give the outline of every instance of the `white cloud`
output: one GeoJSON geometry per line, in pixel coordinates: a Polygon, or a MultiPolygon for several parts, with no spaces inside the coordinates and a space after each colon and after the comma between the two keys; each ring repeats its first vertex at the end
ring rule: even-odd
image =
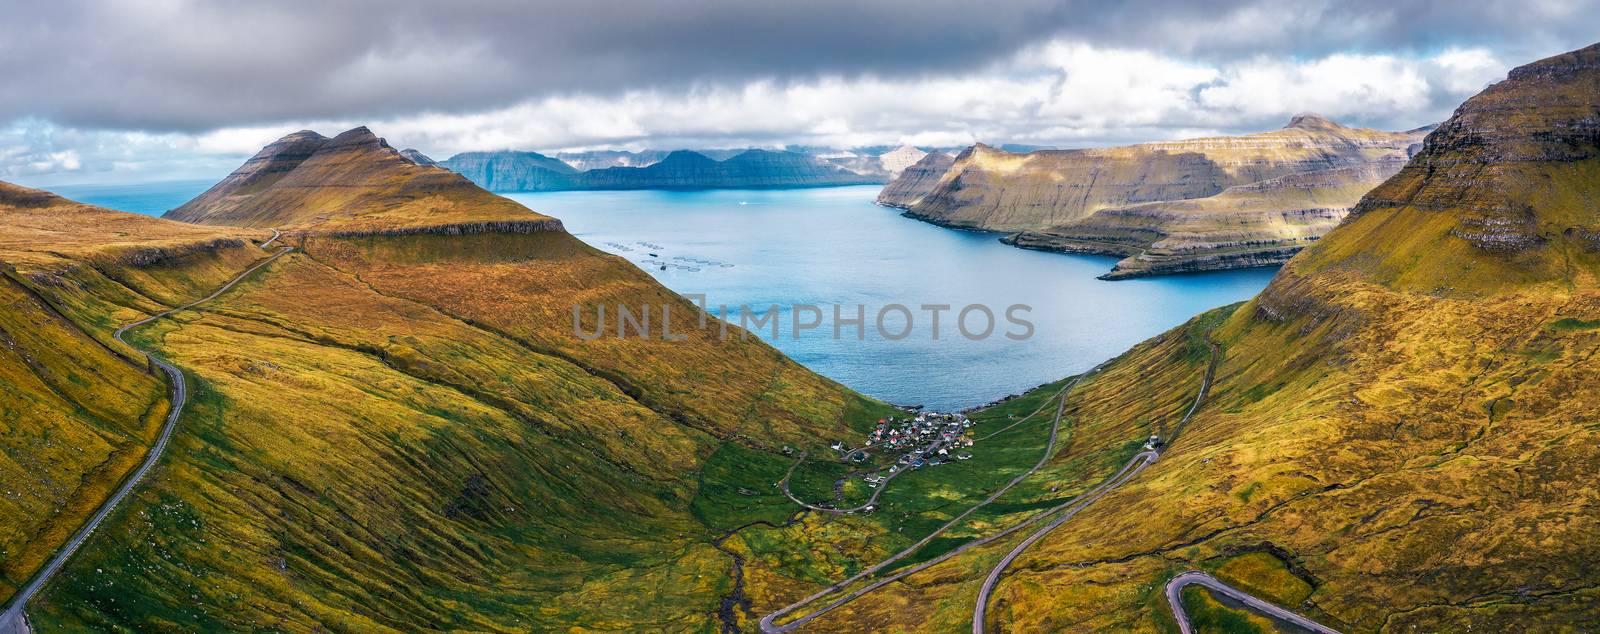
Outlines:
{"type": "Polygon", "coordinates": [[[1081,42],[1055,41],[1025,49],[998,63],[956,74],[900,77],[829,77],[785,81],[766,79],[736,84],[697,84],[685,89],[643,89],[611,95],[570,94],[534,99],[499,108],[467,113],[427,112],[360,120],[290,121],[275,125],[224,128],[198,134],[79,130],[30,119],[0,130],[0,177],[47,174],[54,180],[116,180],[130,178],[221,176],[245,157],[284,133],[307,128],[331,134],[364,123],[399,147],[416,147],[440,159],[467,150],[728,147],[800,144],[844,147],[906,143],[948,146],[976,141],[1085,146],[1262,130],[1280,126],[1293,114],[1312,110],[1348,123],[1402,130],[1442,119],[1457,103],[1504,73],[1508,65],[1483,48],[1450,48],[1432,55],[1336,53],[1314,58],[1260,57],[1208,63],[1150,51],[1092,46],[1081,42]]]}

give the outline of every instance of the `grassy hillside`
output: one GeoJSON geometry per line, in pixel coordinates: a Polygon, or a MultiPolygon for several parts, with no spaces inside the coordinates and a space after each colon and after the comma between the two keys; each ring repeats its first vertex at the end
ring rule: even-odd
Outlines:
{"type": "Polygon", "coordinates": [[[111,341],[109,330],[167,302],[194,297],[223,271],[256,256],[243,237],[259,233],[195,227],[80,205],[47,193],[0,183],[0,318],[0,422],[0,564],[0,597],[10,597],[82,523],[109,493],[143,458],[166,414],[166,385],[145,368],[144,358],[111,341]]]}
{"type": "MultiPolygon", "coordinates": [[[[1600,460],[1600,368],[1593,361],[1600,342],[1600,219],[1593,210],[1594,183],[1600,182],[1600,139],[1592,127],[1600,112],[1600,46],[1527,65],[1463,105],[1402,172],[1365,198],[1347,222],[1290,262],[1260,298],[1221,313],[1208,335],[1223,355],[1207,403],[1154,465],[1056,530],[1016,561],[989,605],[990,627],[1008,631],[1174,631],[1161,586],[1180,570],[1197,568],[1344,631],[1581,631],[1594,622],[1600,498],[1590,476],[1600,460]]],[[[1007,544],[996,543],[889,586],[816,623],[816,631],[965,630],[978,584],[1007,544]]],[[[1079,418],[1121,428],[1114,433],[1085,433],[1074,442],[1110,449],[1141,432],[1126,411],[1149,403],[1151,389],[1171,400],[1194,387],[1159,376],[1190,364],[1146,344],[1080,388],[1079,418]]],[[[1249,618],[1188,597],[1204,618],[1249,625],[1249,618]]],[[[1163,339],[1200,337],[1192,324],[1163,339]]]]}
{"type": "MultiPolygon", "coordinates": [[[[547,630],[558,626],[703,631],[720,625],[719,604],[735,591],[731,557],[717,545],[726,531],[775,511],[750,509],[757,490],[727,486],[728,475],[786,469],[783,445],[819,450],[888,410],[806,370],[754,338],[719,339],[714,321],[700,329],[696,309],[626,262],[583,245],[552,220],[468,185],[434,188],[434,171],[389,160],[394,151],[361,132],[343,134],[268,179],[234,179],[240,190],[215,189],[184,212],[209,221],[279,228],[296,249],[205,306],[132,332],[128,338],[184,368],[194,392],[165,459],[35,604],[31,619],[42,629],[175,630],[410,631],[420,626],[481,631],[547,630]],[[671,307],[677,341],[607,337],[586,343],[573,332],[571,306],[671,307]]],[[[69,287],[62,302],[89,305],[79,317],[97,337],[117,319],[92,320],[94,302],[123,301],[117,287],[94,294],[69,287]]],[[[110,277],[137,279],[128,266],[101,264],[110,277]]],[[[181,270],[198,284],[210,266],[199,261],[181,270]]]]}

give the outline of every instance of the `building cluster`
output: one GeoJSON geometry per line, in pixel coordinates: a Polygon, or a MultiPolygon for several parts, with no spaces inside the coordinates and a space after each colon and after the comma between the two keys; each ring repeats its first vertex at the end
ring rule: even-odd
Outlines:
{"type": "MultiPolygon", "coordinates": [[[[964,450],[975,444],[970,432],[976,423],[960,415],[934,412],[920,412],[908,418],[889,417],[879,420],[860,448],[851,450],[842,442],[833,443],[833,448],[848,459],[857,462],[865,461],[869,451],[900,453],[896,463],[888,468],[887,473],[891,474],[903,468],[918,468],[943,464],[953,461],[971,459],[973,454],[964,450]]],[[[880,474],[866,477],[867,485],[875,487],[889,476],[880,474]]]]}

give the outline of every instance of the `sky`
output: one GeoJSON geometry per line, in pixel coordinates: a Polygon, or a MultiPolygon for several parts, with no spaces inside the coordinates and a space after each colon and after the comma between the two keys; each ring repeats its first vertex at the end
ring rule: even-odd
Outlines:
{"type": "Polygon", "coordinates": [[[729,0],[621,1],[371,0],[257,2],[240,0],[0,0],[0,77],[0,180],[38,186],[220,178],[272,139],[302,128],[330,134],[365,124],[397,147],[414,147],[438,159],[464,151],[896,145],[955,147],[977,142],[1083,147],[1275,129],[1300,112],[1315,112],[1350,125],[1404,130],[1443,120],[1462,101],[1518,65],[1593,43],[1600,35],[1600,0],[1444,1],[1364,0],[1131,0],[1116,3],[1037,0],[729,0]]]}

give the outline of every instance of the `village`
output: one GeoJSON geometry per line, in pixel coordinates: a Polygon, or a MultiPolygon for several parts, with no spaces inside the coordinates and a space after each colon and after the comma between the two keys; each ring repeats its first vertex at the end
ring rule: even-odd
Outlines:
{"type": "Polygon", "coordinates": [[[920,412],[908,418],[887,417],[879,420],[861,447],[852,449],[842,442],[834,442],[831,447],[840,453],[841,458],[857,463],[865,462],[870,456],[869,451],[874,449],[889,454],[900,452],[897,460],[886,469],[866,476],[863,480],[873,489],[902,469],[915,469],[971,459],[973,454],[963,450],[975,444],[970,432],[976,423],[958,414],[931,412],[920,412]]]}

